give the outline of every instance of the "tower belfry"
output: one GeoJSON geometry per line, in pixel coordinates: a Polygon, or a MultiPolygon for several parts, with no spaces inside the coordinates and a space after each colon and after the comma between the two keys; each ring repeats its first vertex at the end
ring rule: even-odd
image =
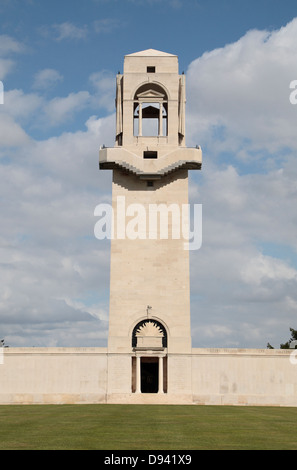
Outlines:
{"type": "Polygon", "coordinates": [[[201,148],[186,148],[185,143],[185,75],[178,72],[178,56],[150,49],[125,56],[123,73],[116,76],[116,135],[114,148],[101,148],[99,156],[100,169],[111,169],[113,173],[112,190],[113,221],[111,247],[109,332],[108,345],[108,394],[115,397],[134,396],[148,394],[157,398],[164,393],[177,395],[191,393],[191,344],[190,311],[189,254],[184,234],[189,230],[188,211],[188,170],[201,168],[202,157],[201,148]]]}

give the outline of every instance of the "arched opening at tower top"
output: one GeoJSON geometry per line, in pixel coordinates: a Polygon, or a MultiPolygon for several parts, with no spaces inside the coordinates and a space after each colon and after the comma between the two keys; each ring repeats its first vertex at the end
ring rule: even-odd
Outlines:
{"type": "Polygon", "coordinates": [[[153,83],[149,83],[139,87],[135,94],[134,99],[133,115],[134,123],[134,136],[155,137],[167,136],[168,130],[168,98],[166,92],[160,85],[153,83]]]}

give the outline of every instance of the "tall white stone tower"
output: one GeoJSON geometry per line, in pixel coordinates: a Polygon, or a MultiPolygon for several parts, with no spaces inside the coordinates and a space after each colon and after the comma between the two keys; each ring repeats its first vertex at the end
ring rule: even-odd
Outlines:
{"type": "Polygon", "coordinates": [[[111,169],[113,173],[112,194],[113,216],[113,236],[111,245],[110,302],[108,352],[108,396],[115,401],[140,400],[146,397],[153,401],[164,400],[167,395],[186,396],[191,393],[191,342],[190,309],[189,252],[186,248],[185,232],[188,228],[187,212],[188,204],[188,169],[201,169],[202,155],[200,148],[186,148],[185,143],[185,76],[178,73],[178,56],[150,49],[125,56],[123,74],[118,74],[116,81],[116,140],[114,148],[101,148],[99,156],[100,170],[111,169]]]}

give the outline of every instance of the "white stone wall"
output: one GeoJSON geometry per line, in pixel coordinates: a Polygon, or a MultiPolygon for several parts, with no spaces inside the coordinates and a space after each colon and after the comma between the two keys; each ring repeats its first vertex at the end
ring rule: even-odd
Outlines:
{"type": "Polygon", "coordinates": [[[107,378],[107,357],[105,348],[4,348],[3,364],[0,364],[0,403],[20,403],[24,404],[35,403],[96,403],[105,401],[107,378]]]}
{"type": "Polygon", "coordinates": [[[131,356],[109,354],[105,348],[5,348],[0,367],[0,404],[89,403],[189,403],[200,405],[247,405],[280,406],[297,406],[297,360],[294,351],[286,350],[244,349],[192,349],[192,355],[168,354],[168,393],[160,394],[141,394],[131,393],[131,356]]]}
{"type": "Polygon", "coordinates": [[[195,404],[246,405],[297,406],[297,363],[295,353],[291,350],[245,349],[192,349],[192,382],[193,400],[195,404]]]}

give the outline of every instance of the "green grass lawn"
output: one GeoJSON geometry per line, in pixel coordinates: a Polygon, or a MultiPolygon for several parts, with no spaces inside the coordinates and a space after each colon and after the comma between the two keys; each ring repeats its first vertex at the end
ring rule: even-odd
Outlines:
{"type": "Polygon", "coordinates": [[[193,406],[137,405],[18,405],[0,406],[0,450],[61,450],[74,449],[89,450],[231,450],[274,450],[297,450],[296,424],[297,420],[297,408],[193,406]]]}

